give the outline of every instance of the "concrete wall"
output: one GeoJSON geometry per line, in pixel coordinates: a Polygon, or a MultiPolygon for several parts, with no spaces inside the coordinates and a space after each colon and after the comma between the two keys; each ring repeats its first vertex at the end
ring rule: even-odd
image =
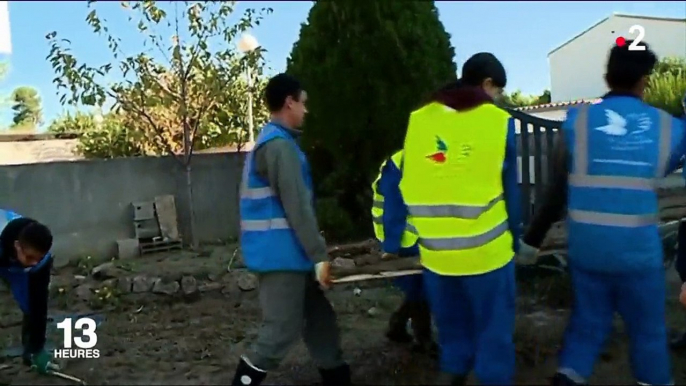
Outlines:
{"type": "MultiPolygon", "coordinates": [[[[134,237],[131,202],[152,201],[155,196],[169,194],[175,195],[179,222],[179,229],[186,240],[190,240],[189,217],[189,207],[186,192],[186,181],[184,169],[172,158],[143,157],[106,160],[90,160],[6,166],[0,167],[0,207],[11,209],[45,223],[52,229],[55,237],[54,252],[58,260],[87,255],[106,257],[115,256],[117,239],[134,237]]],[[[243,155],[237,153],[195,155],[192,162],[193,172],[193,190],[196,219],[196,231],[200,241],[215,241],[235,237],[238,233],[238,190],[243,155]]]]}

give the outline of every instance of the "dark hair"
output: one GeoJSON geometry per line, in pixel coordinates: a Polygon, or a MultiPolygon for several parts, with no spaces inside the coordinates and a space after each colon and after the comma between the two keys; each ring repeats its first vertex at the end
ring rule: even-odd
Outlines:
{"type": "Polygon", "coordinates": [[[650,49],[646,43],[640,42],[634,45],[646,48],[642,51],[636,51],[628,49],[634,44],[631,39],[621,46],[615,45],[610,51],[606,71],[606,81],[610,89],[632,90],[643,77],[650,75],[658,61],[656,54],[650,49]]]}
{"type": "Polygon", "coordinates": [[[28,224],[21,230],[17,239],[20,245],[33,248],[42,253],[46,253],[51,249],[53,241],[53,237],[48,227],[36,221],[33,221],[28,224]]]}
{"type": "Polygon", "coordinates": [[[295,101],[299,100],[302,90],[301,84],[296,78],[284,73],[280,73],[269,80],[265,88],[265,101],[270,112],[276,112],[282,109],[288,96],[291,96],[295,101]]]}
{"type": "Polygon", "coordinates": [[[465,62],[462,69],[462,76],[458,82],[470,86],[480,86],[486,78],[491,78],[496,87],[505,88],[507,81],[506,72],[502,64],[492,53],[482,52],[474,55],[465,62]]]}

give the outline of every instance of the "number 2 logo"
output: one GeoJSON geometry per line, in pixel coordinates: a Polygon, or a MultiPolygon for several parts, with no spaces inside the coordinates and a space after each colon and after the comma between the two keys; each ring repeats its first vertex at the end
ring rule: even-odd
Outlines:
{"type": "Polygon", "coordinates": [[[639,25],[632,25],[629,30],[629,34],[635,34],[636,32],[636,37],[633,41],[629,46],[629,51],[645,51],[646,47],[638,44],[642,42],[645,37],[645,30],[643,26],[639,25]]]}

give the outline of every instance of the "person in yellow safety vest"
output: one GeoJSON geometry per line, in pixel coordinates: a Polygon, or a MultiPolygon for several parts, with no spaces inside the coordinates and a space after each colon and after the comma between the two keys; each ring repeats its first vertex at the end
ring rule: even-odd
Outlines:
{"type": "MultiPolygon", "coordinates": [[[[401,172],[403,152],[399,151],[381,165],[379,176],[372,185],[373,193],[372,217],[376,238],[382,243],[383,257],[388,258],[392,256],[403,257],[419,257],[418,237],[407,229],[405,205],[398,187],[402,176],[401,172]]],[[[423,281],[421,275],[412,275],[397,278],[394,283],[405,294],[402,304],[391,316],[387,333],[387,337],[392,341],[400,343],[408,343],[413,341],[413,337],[407,333],[407,324],[410,320],[415,342],[413,349],[420,352],[426,352],[433,356],[437,355],[437,347],[432,338],[431,314],[423,290],[423,281]]]]}
{"type": "Polygon", "coordinates": [[[514,122],[508,113],[494,105],[494,99],[500,95],[506,84],[506,73],[500,61],[490,53],[478,53],[465,62],[460,79],[437,92],[432,101],[411,114],[404,145],[403,176],[399,187],[409,213],[408,221],[418,234],[421,260],[424,270],[424,282],[434,320],[437,325],[442,383],[464,385],[469,372],[473,370],[480,384],[512,385],[515,369],[515,350],[513,339],[515,320],[515,270],[513,258],[519,247],[518,242],[521,231],[521,204],[517,176],[517,157],[514,122]]]}

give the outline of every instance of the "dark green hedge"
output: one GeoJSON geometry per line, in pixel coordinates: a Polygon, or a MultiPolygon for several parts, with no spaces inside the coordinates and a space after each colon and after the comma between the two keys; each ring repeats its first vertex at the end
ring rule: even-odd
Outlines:
{"type": "Polygon", "coordinates": [[[318,201],[318,214],[327,239],[339,241],[372,235],[369,210],[371,203],[371,183],[376,176],[381,162],[402,146],[409,114],[436,88],[456,78],[453,48],[432,1],[344,1],[319,1],[314,4],[295,44],[288,61],[287,72],[299,78],[308,92],[308,115],[304,129],[303,145],[312,166],[318,201]]]}

